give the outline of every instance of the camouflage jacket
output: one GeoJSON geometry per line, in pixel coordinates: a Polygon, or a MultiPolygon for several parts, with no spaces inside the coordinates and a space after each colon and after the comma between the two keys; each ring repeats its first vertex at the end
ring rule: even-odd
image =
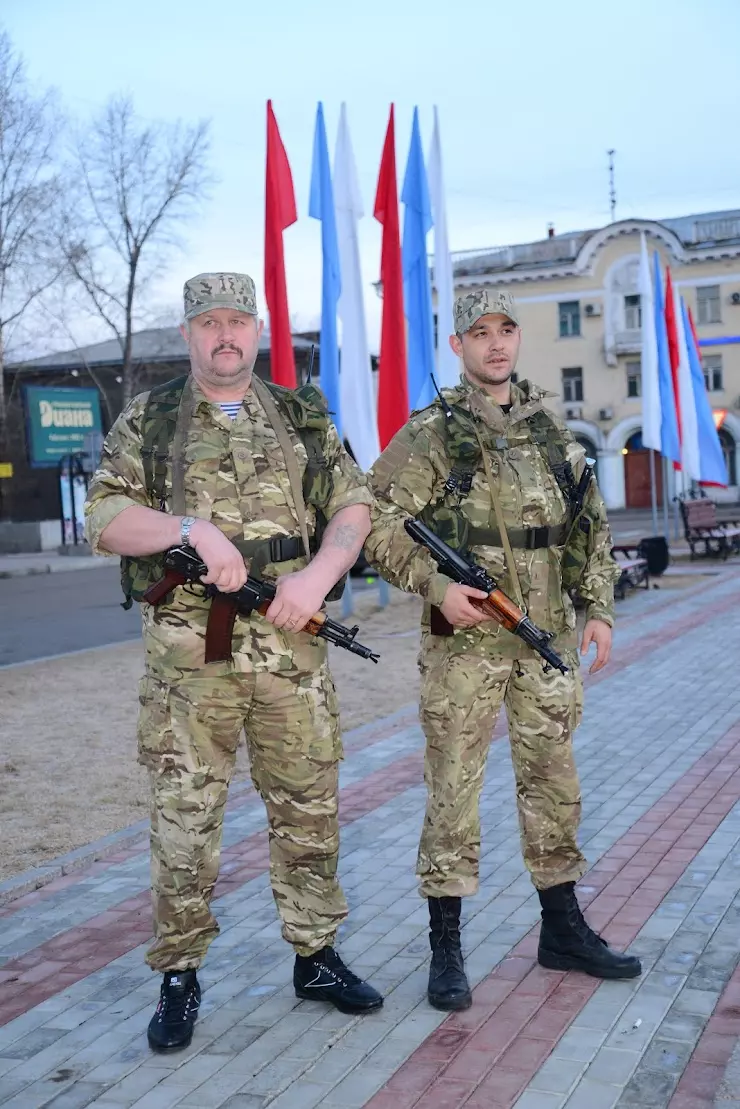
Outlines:
{"type": "MultiPolygon", "coordinates": [[[[376,502],[371,512],[374,526],[364,548],[371,563],[399,588],[421,594],[426,600],[422,625],[428,629],[429,606],[441,604],[449,579],[437,572],[433,559],[408,536],[402,524],[409,515],[415,516],[440,499],[450,472],[444,416],[438,401],[413,415],[376,462],[369,475],[376,502]]],[[[512,407],[508,415],[493,400],[463,377],[458,388],[443,391],[448,403],[458,405],[476,418],[489,460],[507,530],[562,525],[568,520],[568,505],[545,457],[533,440],[526,418],[544,407],[543,398],[552,395],[525,381],[512,386],[512,407]],[[494,449],[496,438],[507,440],[507,449],[494,449]]],[[[563,546],[531,550],[513,549],[517,573],[527,611],[534,622],[557,635],[556,644],[565,650],[575,648],[575,616],[572,603],[562,586],[561,565],[563,546]]],[[[593,539],[593,550],[584,570],[579,591],[588,604],[588,616],[613,623],[614,604],[613,587],[618,572],[611,554],[611,537],[604,508],[603,524],[593,539]]],[[[515,637],[490,621],[472,630],[455,632],[455,644],[462,650],[492,647],[504,657],[526,657],[527,648],[515,637]]],[[[477,467],[469,494],[459,502],[463,512],[475,528],[495,526],[493,505],[483,466],[477,467]]],[[[516,595],[501,547],[473,546],[469,552],[513,599],[516,595]]],[[[586,454],[563,422],[548,413],[561,431],[577,481],[582,471],[586,454]]],[[[604,506],[597,489],[598,504],[604,506]]]]}
{"type": "MultiPolygon", "coordinates": [[[[299,525],[284,458],[274,430],[253,390],[249,390],[234,422],[193,385],[193,413],[185,448],[185,493],[187,514],[212,521],[231,539],[257,540],[274,536],[299,536],[299,525]]],[[[90,484],[86,505],[87,536],[94,552],[106,554],[100,538],[108,524],[125,509],[133,504],[154,508],[147,494],[141,452],[141,424],[148,393],[137,395],[114,424],[105,441],[101,463],[90,484]]],[[[209,602],[178,587],[170,604],[154,607],[141,605],[148,670],[168,678],[204,667],[204,641],[209,602]]],[[[237,618],[233,641],[235,663],[209,663],[208,675],[237,671],[313,670],[323,663],[327,644],[306,634],[290,635],[272,626],[258,614],[237,618]]],[[[324,451],[333,473],[334,489],[325,513],[328,519],[345,506],[372,503],[365,475],[354,465],[331,424],[324,451]]],[[[301,479],[308,460],[306,450],[297,433],[289,427],[301,479]]],[[[305,557],[281,564],[280,572],[287,573],[305,567],[305,557]]],[[[315,525],[314,508],[307,506],[308,533],[312,536],[315,525]]],[[[168,468],[166,495],[171,494],[171,475],[168,468]]],[[[272,567],[266,566],[264,577],[275,576],[272,567]]]]}

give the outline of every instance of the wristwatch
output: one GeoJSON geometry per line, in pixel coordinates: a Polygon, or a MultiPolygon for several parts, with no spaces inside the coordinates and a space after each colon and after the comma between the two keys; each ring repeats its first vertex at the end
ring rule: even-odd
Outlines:
{"type": "Polygon", "coordinates": [[[190,545],[190,532],[192,527],[196,521],[196,518],[191,516],[186,516],[182,518],[181,523],[180,537],[181,545],[190,545]]]}

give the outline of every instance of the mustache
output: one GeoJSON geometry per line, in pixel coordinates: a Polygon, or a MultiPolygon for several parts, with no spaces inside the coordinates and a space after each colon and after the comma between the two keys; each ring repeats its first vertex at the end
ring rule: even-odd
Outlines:
{"type": "Polygon", "coordinates": [[[236,354],[240,357],[243,357],[243,351],[237,346],[233,344],[219,344],[212,352],[212,358],[219,354],[226,351],[232,352],[236,354]]]}

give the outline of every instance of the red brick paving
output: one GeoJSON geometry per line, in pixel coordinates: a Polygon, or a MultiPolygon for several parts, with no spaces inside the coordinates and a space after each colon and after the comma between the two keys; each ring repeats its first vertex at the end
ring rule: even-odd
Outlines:
{"type": "Polygon", "coordinates": [[[740,967],[738,967],[725,988],[711,1016],[671,1099],[668,1109],[712,1109],[726,1067],[740,1036],[740,967]]]}
{"type": "MultiPolygon", "coordinates": [[[[536,929],[532,930],[475,990],[473,1008],[448,1017],[366,1105],[366,1109],[386,1109],[392,1091],[394,1109],[458,1109],[510,1109],[598,986],[598,980],[543,970],[536,962],[536,929]]],[[[579,899],[589,907],[589,921],[617,947],[627,947],[740,797],[740,723],[734,725],[588,872],[579,899]]],[[[740,1028],[740,973],[738,969],[713,1015],[675,1096],[697,1097],[699,1089],[717,1088],[740,1028]]],[[[713,1097],[697,1103],[695,1109],[709,1109],[713,1097]]],[[[678,1101],[669,1109],[689,1109],[689,1104],[678,1101]]]]}

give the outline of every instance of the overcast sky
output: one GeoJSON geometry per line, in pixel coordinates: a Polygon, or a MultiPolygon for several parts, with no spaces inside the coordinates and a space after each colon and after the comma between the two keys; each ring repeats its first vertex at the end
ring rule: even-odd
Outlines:
{"type": "Polygon", "coordinates": [[[324,101],[332,160],[340,102],[346,100],[366,211],[361,233],[371,341],[376,343],[380,305],[370,283],[378,278],[381,230],[371,215],[389,102],[396,101],[399,190],[407,155],[413,106],[419,105],[425,150],[431,135],[433,104],[439,105],[452,250],[462,250],[540,239],[551,221],[558,232],[599,226],[609,221],[607,148],[616,148],[617,216],[665,217],[740,206],[740,137],[738,133],[740,13],[739,0],[519,0],[511,5],[430,0],[285,0],[227,5],[181,0],[127,0],[123,5],[91,0],[3,0],[0,21],[25,57],[33,80],[56,86],[69,111],[83,117],[97,110],[114,91],[130,91],[141,116],[213,120],[212,164],[219,181],[199,220],[186,229],[187,249],[174,259],[157,307],[177,305],[184,278],[208,269],[244,269],[255,277],[261,297],[264,205],[265,101],[271,96],[294,176],[300,221],[284,235],[290,310],[303,327],[316,323],[320,309],[320,225],[307,216],[311,152],[316,101],[324,101]]]}

